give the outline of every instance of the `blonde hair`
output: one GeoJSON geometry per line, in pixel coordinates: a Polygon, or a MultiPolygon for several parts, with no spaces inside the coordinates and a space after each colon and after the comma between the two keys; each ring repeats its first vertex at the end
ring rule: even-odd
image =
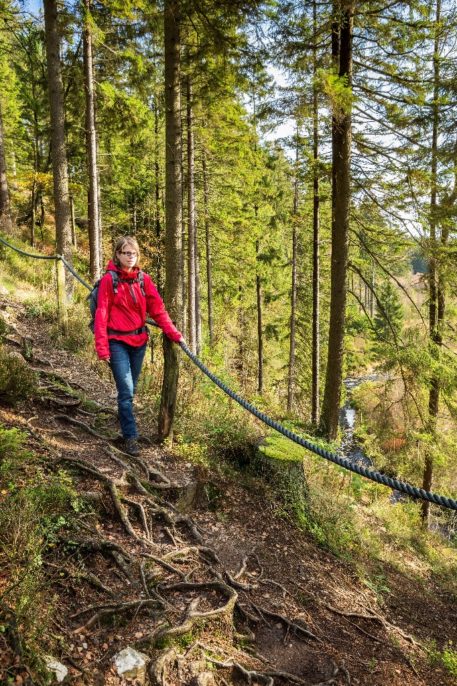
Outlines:
{"type": "Polygon", "coordinates": [[[124,236],[117,239],[115,243],[114,248],[113,262],[119,267],[121,262],[118,260],[117,253],[122,251],[125,246],[130,246],[134,249],[137,254],[137,258],[134,267],[139,267],[140,259],[140,249],[137,241],[134,237],[130,236],[124,236]]]}

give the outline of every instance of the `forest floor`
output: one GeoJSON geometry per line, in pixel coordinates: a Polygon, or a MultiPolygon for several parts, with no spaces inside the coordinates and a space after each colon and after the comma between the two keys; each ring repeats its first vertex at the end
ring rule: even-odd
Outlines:
{"type": "MultiPolygon", "coordinates": [[[[92,507],[75,514],[75,524],[60,532],[58,540],[47,548],[43,561],[45,601],[55,608],[50,633],[53,637],[53,655],[70,669],[65,683],[96,686],[135,683],[117,675],[112,656],[129,645],[151,657],[147,683],[186,686],[244,684],[366,686],[449,686],[456,682],[437,660],[434,664],[424,645],[457,645],[457,611],[455,595],[438,579],[418,574],[415,580],[391,566],[377,564],[376,573],[383,581],[384,593],[363,583],[355,562],[345,562],[319,547],[308,534],[299,530],[259,480],[240,472],[234,479],[182,460],[154,442],[154,432],[145,427],[141,460],[124,455],[118,440],[102,437],[115,428],[115,394],[111,381],[81,357],[55,348],[46,323],[25,318],[23,306],[1,295],[0,308],[13,328],[4,345],[18,352],[28,338],[28,363],[38,372],[44,395],[15,408],[0,404],[0,422],[7,428],[16,427],[28,433],[28,447],[49,463],[49,470],[64,469],[71,472],[76,489],[92,507]],[[94,402],[92,406],[75,400],[75,393],[94,402]]],[[[14,644],[0,633],[0,683],[28,683],[27,671],[22,671],[14,644]],[[16,677],[10,682],[5,677],[10,666],[16,677]]]]}

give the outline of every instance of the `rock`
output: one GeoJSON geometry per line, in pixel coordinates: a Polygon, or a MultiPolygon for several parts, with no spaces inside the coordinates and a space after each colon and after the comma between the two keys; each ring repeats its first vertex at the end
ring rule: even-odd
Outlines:
{"type": "Polygon", "coordinates": [[[68,670],[67,667],[51,656],[45,656],[45,662],[46,666],[50,672],[53,672],[58,683],[61,683],[65,679],[68,674],[68,670]]]}
{"type": "Polygon", "coordinates": [[[113,657],[117,671],[120,676],[126,679],[135,679],[137,683],[144,684],[146,677],[146,668],[149,660],[148,656],[135,650],[129,646],[118,653],[113,657]]]}

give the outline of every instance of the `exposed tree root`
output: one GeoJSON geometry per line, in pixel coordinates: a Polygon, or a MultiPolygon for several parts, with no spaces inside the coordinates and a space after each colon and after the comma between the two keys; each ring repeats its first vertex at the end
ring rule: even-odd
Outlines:
{"type": "MultiPolygon", "coordinates": [[[[113,542],[104,539],[100,539],[95,537],[96,538],[90,540],[86,539],[76,542],[77,546],[80,551],[85,551],[89,553],[100,553],[104,555],[108,555],[112,558],[123,574],[131,583],[132,579],[132,575],[130,569],[130,567],[132,560],[129,554],[123,547],[113,542]]],[[[70,541],[74,545],[74,540],[70,541]]]]}
{"type": "Polygon", "coordinates": [[[75,389],[84,391],[83,387],[78,383],[68,379],[64,378],[54,371],[50,371],[44,370],[40,368],[31,367],[32,370],[37,372],[40,376],[51,380],[52,381],[56,381],[64,386],[75,389]]]}
{"type": "MultiPolygon", "coordinates": [[[[245,679],[247,684],[262,684],[266,686],[273,686],[275,678],[283,680],[287,684],[295,684],[298,686],[310,686],[309,681],[288,672],[272,670],[262,671],[255,670],[244,667],[238,662],[232,659],[223,662],[207,656],[206,659],[213,664],[222,669],[232,669],[245,679]]],[[[340,670],[338,669],[337,673],[327,681],[314,684],[314,686],[329,686],[336,685],[335,678],[340,670]]],[[[350,686],[350,677],[346,670],[343,671],[349,676],[348,686],[350,686]]]]}
{"type": "Polygon", "coordinates": [[[140,517],[145,533],[146,539],[151,543],[151,534],[147,520],[145,509],[141,503],[127,498],[122,496],[122,502],[123,502],[138,510],[140,515],[140,517]]]}
{"type": "Polygon", "coordinates": [[[167,490],[175,487],[163,473],[156,469],[151,468],[149,465],[145,465],[147,472],[147,476],[150,480],[151,476],[154,480],[145,484],[133,474],[132,479],[139,492],[141,492],[145,495],[151,495],[151,489],[160,490],[167,490]]]}
{"type": "Polygon", "coordinates": [[[172,648],[165,652],[154,662],[150,663],[149,673],[153,686],[166,686],[167,682],[166,679],[169,669],[175,662],[177,658],[176,651],[172,648]]]}
{"type": "Polygon", "coordinates": [[[322,643],[322,639],[321,639],[313,633],[301,625],[294,622],[282,615],[264,608],[252,603],[252,607],[262,616],[267,616],[282,623],[288,631],[292,630],[292,631],[300,636],[302,635],[306,637],[317,641],[322,643]]]}
{"type": "Polygon", "coordinates": [[[143,553],[143,556],[146,557],[173,574],[176,574],[180,579],[184,580],[186,576],[183,572],[174,566],[169,563],[163,558],[153,555],[149,553],[143,553]]]}
{"type": "Polygon", "coordinates": [[[62,400],[55,396],[48,396],[44,398],[45,401],[61,410],[76,410],[81,403],[81,399],[62,400]]]}
{"type": "Polygon", "coordinates": [[[132,456],[112,446],[104,446],[103,450],[112,460],[118,464],[122,465],[126,471],[130,471],[131,466],[127,463],[129,462],[133,463],[136,467],[140,467],[144,474],[149,478],[149,468],[146,464],[142,459],[138,457],[132,456]],[[121,457],[127,459],[125,460],[120,458],[116,453],[123,456],[121,457]]]}
{"type": "Polygon", "coordinates": [[[84,624],[75,629],[73,633],[78,634],[91,627],[98,621],[110,616],[132,611],[139,612],[142,608],[151,607],[157,607],[162,604],[157,598],[150,598],[148,599],[143,599],[121,603],[102,604],[97,606],[91,606],[71,616],[72,619],[77,618],[84,614],[97,610],[95,614],[84,624]]]}
{"type": "Polygon", "coordinates": [[[205,560],[204,561],[208,560],[213,563],[219,563],[219,559],[213,549],[205,546],[199,545],[201,546],[188,546],[168,553],[163,556],[163,559],[166,560],[174,559],[182,557],[187,558],[188,555],[192,553],[196,553],[205,560]]]}
{"type": "Polygon", "coordinates": [[[368,612],[362,613],[342,611],[326,603],[323,603],[324,607],[336,614],[349,618],[359,618],[374,621],[380,624],[387,630],[389,629],[398,633],[407,641],[416,647],[422,648],[416,640],[397,626],[390,623],[383,617],[370,608],[368,612]]]}
{"type": "Polygon", "coordinates": [[[126,511],[122,504],[121,497],[113,480],[94,467],[82,461],[65,456],[61,456],[60,460],[92,475],[102,482],[106,487],[111,496],[114,507],[127,533],[138,542],[144,545],[151,545],[150,541],[140,536],[134,531],[126,511]]]}
{"type": "Polygon", "coordinates": [[[237,597],[236,592],[228,586],[220,582],[213,582],[180,582],[160,587],[163,592],[188,591],[215,591],[224,595],[227,599],[226,603],[214,609],[203,611],[197,609],[202,598],[200,596],[190,601],[182,618],[179,624],[170,626],[168,621],[161,622],[155,629],[151,635],[141,640],[140,644],[155,645],[159,639],[179,636],[191,631],[195,622],[212,618],[218,616],[228,616],[232,624],[233,620],[232,616],[237,597]]]}
{"type": "Polygon", "coordinates": [[[105,441],[109,440],[111,438],[98,432],[91,427],[86,423],[64,414],[58,414],[53,416],[54,420],[64,421],[72,424],[80,428],[94,436],[105,441]]]}

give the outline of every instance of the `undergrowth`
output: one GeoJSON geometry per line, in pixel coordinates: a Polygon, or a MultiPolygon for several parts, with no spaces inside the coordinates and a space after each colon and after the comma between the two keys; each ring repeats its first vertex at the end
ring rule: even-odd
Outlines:
{"type": "Polygon", "coordinates": [[[60,472],[49,472],[42,458],[26,448],[26,435],[15,429],[8,429],[0,424],[0,567],[2,571],[0,587],[0,633],[4,650],[9,650],[34,673],[39,673],[44,680],[43,657],[53,649],[51,625],[54,612],[43,567],[46,553],[55,544],[62,529],[70,525],[71,520],[80,507],[78,497],[67,474],[60,472]]]}
{"type": "Polygon", "coordinates": [[[0,343],[0,400],[11,404],[15,404],[37,394],[38,390],[36,373],[32,371],[19,353],[10,353],[3,348],[0,343]]]}

